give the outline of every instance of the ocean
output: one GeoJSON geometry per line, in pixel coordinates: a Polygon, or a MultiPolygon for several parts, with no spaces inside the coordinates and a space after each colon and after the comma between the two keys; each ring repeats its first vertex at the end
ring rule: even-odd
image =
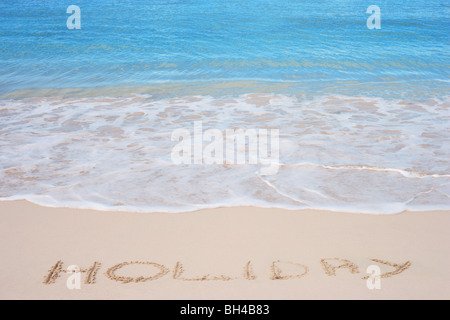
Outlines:
{"type": "MultiPolygon", "coordinates": [[[[84,208],[115,211],[156,212],[182,212],[215,207],[251,206],[293,209],[315,209],[378,214],[391,214],[409,210],[450,210],[450,189],[449,2],[444,0],[362,1],[351,0],[305,1],[244,0],[126,1],[18,1],[0,1],[0,200],[28,200],[45,206],[84,208]],[[200,121],[203,129],[224,133],[228,130],[279,130],[277,173],[264,176],[262,163],[234,163],[173,163],[174,132],[181,129],[195,135],[195,127],[200,121]],[[81,29],[68,29],[69,5],[80,7],[81,29]],[[381,29],[368,29],[369,5],[380,7],[381,29]]],[[[250,151],[250,138],[243,151],[250,151]]],[[[193,141],[193,151],[199,146],[193,141]]]]}

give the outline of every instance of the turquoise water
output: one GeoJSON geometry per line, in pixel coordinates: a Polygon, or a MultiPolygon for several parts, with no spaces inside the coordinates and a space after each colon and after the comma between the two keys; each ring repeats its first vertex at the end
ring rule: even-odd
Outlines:
{"type": "Polygon", "coordinates": [[[255,81],[292,83],[283,93],[329,93],[371,95],[387,97],[437,97],[448,94],[449,62],[449,21],[450,3],[445,0],[406,0],[400,1],[380,0],[375,3],[381,8],[381,30],[369,30],[366,26],[367,8],[373,1],[348,0],[342,1],[257,0],[133,1],[19,1],[0,1],[0,94],[25,89],[54,88],[84,88],[116,86],[146,86],[164,83],[204,82],[206,87],[210,81],[255,81]],[[81,8],[81,30],[68,30],[66,26],[67,6],[75,4],[81,8]]]}
{"type": "MultiPolygon", "coordinates": [[[[321,209],[365,213],[390,214],[410,210],[450,210],[450,169],[449,22],[450,4],[448,0],[359,1],[347,0],[311,1],[275,0],[91,1],[20,1],[0,1],[0,200],[26,199],[42,205],[138,212],[170,211],[177,212],[225,206],[254,206],[293,209],[321,209]],[[264,175],[262,162],[239,164],[175,164],[171,156],[176,144],[172,134],[180,129],[195,136],[195,124],[200,122],[204,130],[212,129],[220,133],[236,129],[279,130],[279,156],[276,174],[264,175]],[[68,30],[66,8],[73,3],[81,8],[81,30],[68,30]],[[369,30],[366,25],[368,7],[374,4],[381,8],[381,29],[369,30]]],[[[249,141],[241,150],[251,148],[249,141]]]]}

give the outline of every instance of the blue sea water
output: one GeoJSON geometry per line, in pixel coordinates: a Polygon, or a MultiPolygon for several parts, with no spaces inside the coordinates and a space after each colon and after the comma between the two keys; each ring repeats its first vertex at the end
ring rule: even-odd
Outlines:
{"type": "Polygon", "coordinates": [[[0,5],[0,200],[26,199],[44,205],[124,211],[184,211],[223,206],[255,206],[294,209],[322,209],[365,213],[388,214],[411,210],[450,210],[450,167],[449,24],[450,4],[449,0],[379,0],[375,1],[339,0],[226,0],[136,0],[113,1],[1,0],[0,5]],[[176,143],[170,136],[181,127],[192,133],[195,121],[202,121],[203,129],[279,129],[279,171],[267,177],[261,174],[261,165],[176,165],[170,155],[176,143]],[[69,30],[66,25],[70,4],[81,8],[81,30],[69,30]],[[377,5],[381,10],[381,29],[367,29],[369,5],[377,5]]]}
{"type": "Polygon", "coordinates": [[[312,1],[292,0],[279,1],[269,0],[144,0],[104,1],[9,0],[0,2],[0,94],[25,89],[54,88],[78,88],[112,86],[145,86],[162,83],[252,80],[254,81],[292,83],[285,92],[355,94],[385,96],[440,96],[448,94],[449,65],[450,3],[446,0],[403,0],[399,1],[323,0],[312,1]],[[67,30],[67,6],[75,4],[81,8],[81,30],[67,30]],[[368,6],[377,4],[381,10],[381,30],[369,30],[366,25],[368,6]]]}

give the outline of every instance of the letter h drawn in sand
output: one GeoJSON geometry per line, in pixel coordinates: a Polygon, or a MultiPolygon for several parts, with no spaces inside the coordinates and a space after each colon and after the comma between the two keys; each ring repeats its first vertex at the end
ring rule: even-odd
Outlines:
{"type": "MultiPolygon", "coordinates": [[[[44,277],[43,282],[45,284],[54,284],[57,278],[60,277],[60,273],[72,273],[63,269],[63,263],[60,259],[56,264],[49,269],[47,275],[44,277]]],[[[85,273],[84,284],[94,284],[96,277],[98,271],[101,266],[101,262],[94,262],[92,266],[87,269],[80,269],[80,273],[85,273]]]]}

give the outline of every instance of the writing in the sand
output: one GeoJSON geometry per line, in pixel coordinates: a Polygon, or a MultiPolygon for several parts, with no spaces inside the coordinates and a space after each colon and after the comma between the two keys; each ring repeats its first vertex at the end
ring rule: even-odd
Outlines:
{"type": "MultiPolygon", "coordinates": [[[[181,262],[176,262],[172,269],[165,265],[156,262],[138,261],[132,261],[119,263],[106,269],[104,274],[109,280],[125,283],[135,283],[152,281],[166,277],[170,277],[174,280],[183,281],[230,281],[239,279],[248,280],[254,280],[258,278],[253,269],[252,261],[247,261],[244,265],[240,275],[226,275],[222,274],[212,275],[210,274],[194,276],[185,276],[185,270],[181,262]],[[126,266],[139,265],[146,267],[146,275],[134,276],[127,276],[125,273],[130,271],[126,266]]],[[[306,265],[295,262],[275,260],[271,262],[268,268],[269,273],[266,279],[273,280],[290,280],[302,278],[308,275],[310,268],[306,265]]],[[[343,258],[325,258],[318,261],[326,276],[335,276],[340,272],[348,272],[351,274],[361,274],[360,268],[355,263],[343,258]]],[[[376,263],[385,269],[384,273],[379,274],[379,278],[388,278],[399,274],[408,269],[411,265],[410,261],[399,263],[395,263],[379,259],[370,259],[371,263],[376,263]]],[[[62,273],[72,273],[64,269],[63,265],[63,261],[59,260],[49,269],[43,280],[43,284],[53,284],[62,273]]],[[[94,262],[90,267],[77,269],[79,274],[84,273],[84,284],[95,284],[98,272],[103,265],[99,262],[94,262]]],[[[360,278],[366,280],[371,276],[365,276],[360,278]]],[[[188,273],[192,274],[192,270],[188,273]]]]}

